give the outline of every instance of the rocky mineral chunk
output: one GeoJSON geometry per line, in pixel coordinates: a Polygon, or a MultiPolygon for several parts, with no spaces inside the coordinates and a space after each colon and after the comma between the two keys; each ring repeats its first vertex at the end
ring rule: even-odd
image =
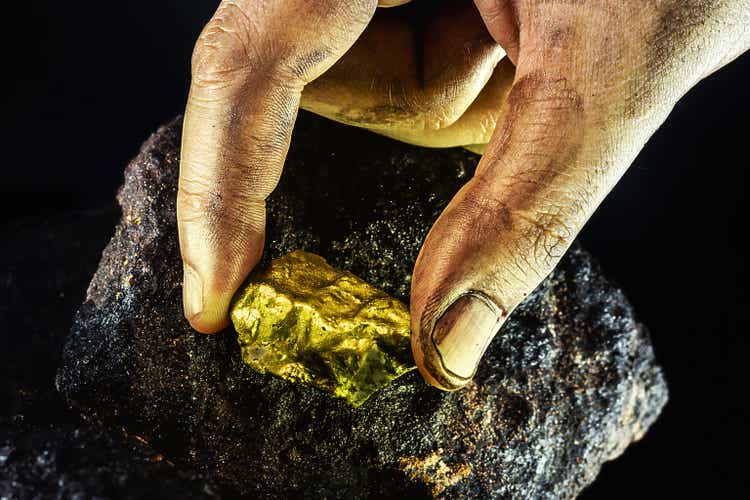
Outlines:
{"type": "MultiPolygon", "coordinates": [[[[627,300],[580,248],[571,250],[554,273],[518,308],[489,348],[473,382],[461,392],[443,393],[427,385],[415,371],[401,376],[357,408],[318,389],[256,372],[243,362],[234,329],[210,337],[194,333],[182,316],[180,263],[174,214],[178,169],[180,122],[176,121],[153,136],[126,171],[126,179],[118,197],[124,214],[103,256],[65,347],[56,385],[69,403],[91,421],[125,426],[175,462],[202,470],[220,483],[252,496],[366,497],[388,495],[547,498],[572,498],[594,479],[602,463],[618,456],[655,421],[668,395],[645,329],[638,324],[627,300]]],[[[408,300],[409,274],[420,244],[434,219],[476,166],[476,157],[459,150],[422,150],[301,114],[281,184],[268,203],[269,217],[266,262],[298,249],[319,254],[335,267],[351,272],[402,301],[408,300]]]]}
{"type": "Polygon", "coordinates": [[[291,381],[316,386],[344,399],[356,408],[374,393],[396,378],[415,368],[411,354],[409,313],[404,305],[363,281],[351,273],[337,270],[326,263],[321,257],[303,251],[296,251],[271,262],[269,268],[254,275],[232,306],[231,319],[236,330],[244,362],[261,373],[271,373],[291,381]]]}

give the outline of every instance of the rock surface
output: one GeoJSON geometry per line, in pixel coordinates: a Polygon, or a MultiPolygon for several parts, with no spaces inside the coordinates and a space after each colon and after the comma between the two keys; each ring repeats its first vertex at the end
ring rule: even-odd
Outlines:
{"type": "Polygon", "coordinates": [[[29,219],[16,224],[0,237],[0,404],[0,496],[3,500],[90,499],[214,498],[233,497],[233,492],[219,486],[207,476],[185,466],[177,466],[138,436],[124,433],[122,429],[100,429],[82,422],[79,416],[69,411],[55,390],[53,382],[63,343],[97,262],[119,216],[119,210],[114,207],[106,210],[66,214],[49,220],[29,219]]]}
{"type": "Polygon", "coordinates": [[[129,436],[125,433],[86,426],[58,424],[47,426],[26,425],[20,422],[4,422],[0,417],[0,499],[78,499],[101,498],[136,499],[157,498],[218,498],[221,490],[211,479],[195,473],[188,468],[178,468],[139,436],[129,436]]]}
{"type": "MultiPolygon", "coordinates": [[[[562,498],[574,496],[594,479],[602,463],[618,456],[653,423],[667,399],[666,387],[646,334],[623,295],[580,248],[571,250],[554,273],[518,308],[491,345],[473,383],[457,393],[442,393],[425,384],[416,371],[402,376],[357,409],[321,391],[253,371],[242,362],[234,330],[207,337],[192,332],[181,313],[181,275],[174,210],[178,168],[180,125],[178,120],[154,135],[126,171],[126,181],[119,195],[124,215],[104,255],[64,350],[56,385],[69,403],[90,421],[121,426],[143,437],[172,460],[206,472],[218,482],[254,496],[290,496],[362,497],[389,494],[532,498],[562,498]]],[[[401,300],[407,301],[411,266],[429,226],[476,165],[476,157],[458,150],[432,151],[411,147],[301,114],[282,182],[270,201],[266,261],[299,248],[319,254],[336,267],[350,271],[401,300]]]]}

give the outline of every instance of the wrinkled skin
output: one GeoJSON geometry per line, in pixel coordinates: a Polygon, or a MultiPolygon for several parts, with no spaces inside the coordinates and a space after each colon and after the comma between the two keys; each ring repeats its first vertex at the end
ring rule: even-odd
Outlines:
{"type": "MultiPolygon", "coordinates": [[[[750,46],[750,0],[424,0],[391,9],[378,9],[377,0],[224,0],[197,42],[193,63],[193,80],[186,114],[178,205],[180,241],[185,269],[184,303],[186,316],[196,330],[210,334],[227,326],[230,298],[258,261],[264,244],[265,200],[280,178],[298,107],[408,142],[429,146],[464,146],[485,153],[474,177],[459,192],[430,231],[415,265],[411,294],[412,347],[419,370],[431,384],[446,390],[460,389],[470,378],[486,345],[512,311],[555,266],[574,238],[681,96],[703,78],[730,62],[750,46]]],[[[406,3],[399,0],[381,3],[381,8],[406,3]]]]}

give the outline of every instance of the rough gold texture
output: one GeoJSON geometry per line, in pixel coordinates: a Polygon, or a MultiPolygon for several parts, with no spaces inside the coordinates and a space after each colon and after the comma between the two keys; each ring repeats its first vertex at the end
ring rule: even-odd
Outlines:
{"type": "Polygon", "coordinates": [[[344,399],[355,407],[361,405],[374,393],[396,378],[414,368],[410,345],[410,327],[409,314],[405,305],[350,273],[333,268],[322,257],[302,251],[296,251],[272,261],[268,269],[253,276],[232,305],[231,318],[237,332],[244,362],[262,373],[271,373],[288,380],[316,386],[344,399]]]}

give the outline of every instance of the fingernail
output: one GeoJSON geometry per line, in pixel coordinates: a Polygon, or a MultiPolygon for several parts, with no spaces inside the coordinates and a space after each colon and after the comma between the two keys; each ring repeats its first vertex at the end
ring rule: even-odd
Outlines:
{"type": "Polygon", "coordinates": [[[467,382],[473,377],[480,360],[492,339],[499,329],[502,313],[500,309],[487,297],[476,292],[472,292],[458,298],[443,314],[434,327],[432,335],[432,340],[441,362],[443,369],[451,376],[467,382]]]}
{"type": "Polygon", "coordinates": [[[188,265],[184,265],[183,296],[183,300],[184,314],[187,319],[190,319],[201,313],[203,308],[203,286],[199,275],[193,268],[188,265]]]}

